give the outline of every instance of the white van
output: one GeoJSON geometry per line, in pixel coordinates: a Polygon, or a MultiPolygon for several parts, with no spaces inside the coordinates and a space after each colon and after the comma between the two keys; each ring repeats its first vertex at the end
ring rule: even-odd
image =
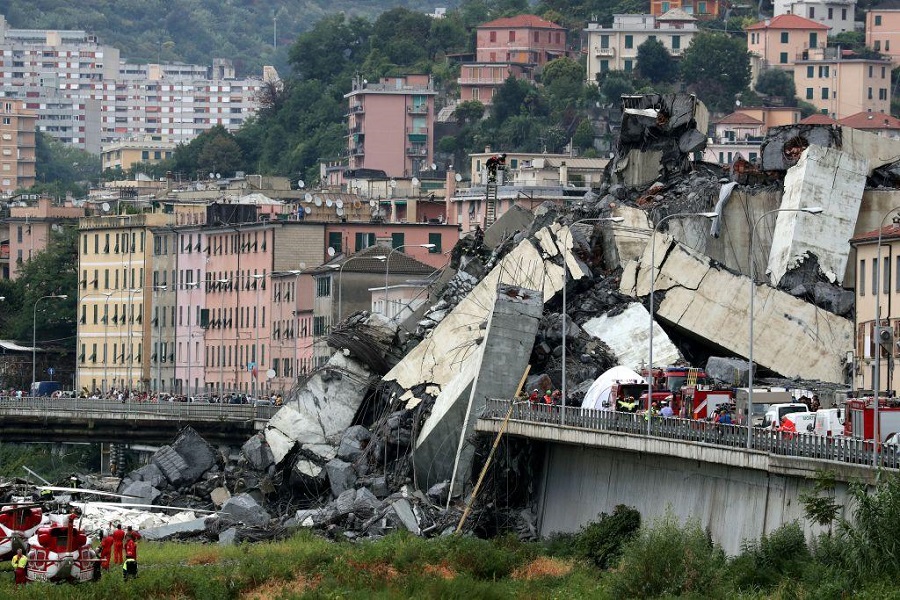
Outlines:
{"type": "Polygon", "coordinates": [[[785,415],[784,418],[794,424],[794,432],[801,434],[805,434],[812,433],[814,430],[816,417],[816,412],[792,412],[785,415]]]}
{"type": "Polygon", "coordinates": [[[814,430],[817,435],[831,437],[844,436],[844,410],[841,408],[830,408],[828,409],[819,409],[816,414],[814,430]]]}
{"type": "Polygon", "coordinates": [[[799,403],[779,403],[770,405],[763,418],[762,427],[766,428],[779,427],[784,416],[788,414],[802,412],[808,412],[808,408],[805,404],[799,403]]]}

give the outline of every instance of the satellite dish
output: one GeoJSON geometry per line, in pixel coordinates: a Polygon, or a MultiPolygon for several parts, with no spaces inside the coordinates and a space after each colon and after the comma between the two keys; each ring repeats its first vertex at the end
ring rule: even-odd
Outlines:
{"type": "Polygon", "coordinates": [[[308,206],[305,207],[305,212],[307,215],[311,214],[312,210],[312,207],[308,206]]]}
{"type": "Polygon", "coordinates": [[[300,179],[299,181],[298,179],[298,187],[301,189],[305,188],[305,184],[304,180],[300,179]]]}
{"type": "Polygon", "coordinates": [[[333,205],[333,200],[329,197],[330,198],[326,198],[325,203],[328,208],[331,208],[333,205]]]}
{"type": "Polygon", "coordinates": [[[414,177],[411,179],[411,183],[413,187],[419,186],[420,182],[418,178],[414,177]]]}
{"type": "Polygon", "coordinates": [[[369,203],[370,207],[375,207],[377,204],[378,203],[374,200],[370,200],[369,203]]]}
{"type": "Polygon", "coordinates": [[[267,369],[266,375],[268,379],[273,379],[276,375],[276,371],[273,369],[269,369],[268,371],[267,369]]]}
{"type": "Polygon", "coordinates": [[[455,176],[455,180],[456,182],[460,182],[462,181],[462,177],[461,174],[457,173],[455,176]]]}
{"type": "Polygon", "coordinates": [[[342,207],[338,207],[337,206],[336,211],[337,216],[342,217],[344,216],[345,212],[343,208],[342,207]]]}
{"type": "Polygon", "coordinates": [[[217,173],[216,173],[215,177],[217,178],[215,179],[219,179],[221,178],[221,174],[217,173]]]}
{"type": "Polygon", "coordinates": [[[61,229],[59,224],[54,223],[54,224],[51,225],[51,229],[54,231],[60,231],[60,229],[61,229]]]}
{"type": "Polygon", "coordinates": [[[436,171],[437,169],[437,165],[435,163],[431,163],[431,169],[432,171],[436,171]]]}
{"type": "Polygon", "coordinates": [[[314,203],[316,207],[321,207],[322,205],[322,200],[319,196],[315,196],[314,199],[314,203]]]}
{"type": "Polygon", "coordinates": [[[339,209],[342,209],[344,205],[343,201],[341,199],[337,199],[335,202],[335,206],[339,209]]]}
{"type": "Polygon", "coordinates": [[[310,193],[306,193],[304,196],[304,201],[308,203],[310,203],[312,200],[312,196],[310,193]]]}
{"type": "Polygon", "coordinates": [[[106,202],[104,202],[103,204],[102,202],[101,208],[103,212],[109,212],[111,207],[110,208],[110,204],[106,202]]]}
{"type": "Polygon", "coordinates": [[[334,257],[336,253],[334,247],[329,246],[327,249],[327,253],[329,257],[334,257]]]}
{"type": "Polygon", "coordinates": [[[214,179],[215,174],[211,172],[208,174],[208,178],[210,179],[214,179]]]}
{"type": "Polygon", "coordinates": [[[396,180],[392,179],[390,181],[390,187],[395,188],[396,188],[397,184],[396,180]]]}

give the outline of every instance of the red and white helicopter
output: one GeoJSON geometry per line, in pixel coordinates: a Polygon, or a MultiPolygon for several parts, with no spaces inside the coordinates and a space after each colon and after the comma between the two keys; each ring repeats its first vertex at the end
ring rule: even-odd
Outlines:
{"type": "Polygon", "coordinates": [[[0,560],[6,561],[13,556],[20,547],[25,552],[28,548],[28,539],[37,532],[40,527],[48,525],[50,521],[49,517],[44,513],[40,505],[29,503],[27,504],[13,504],[0,508],[0,560]]]}

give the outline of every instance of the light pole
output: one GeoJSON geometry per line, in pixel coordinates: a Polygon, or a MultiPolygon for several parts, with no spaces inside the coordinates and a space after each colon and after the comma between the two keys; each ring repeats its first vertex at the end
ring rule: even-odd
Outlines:
{"type": "Polygon", "coordinates": [[[67,294],[58,295],[52,294],[50,295],[46,295],[39,298],[35,301],[33,308],[33,329],[32,352],[32,389],[34,388],[34,384],[36,381],[36,310],[39,303],[45,299],[67,299],[67,294]]]}
{"type": "Polygon", "coordinates": [[[650,282],[649,313],[649,344],[647,390],[648,396],[646,409],[647,431],[647,436],[651,435],[652,416],[651,412],[653,387],[653,362],[654,314],[655,274],[655,236],[661,225],[670,219],[675,218],[703,217],[709,219],[716,218],[717,212],[700,212],[698,213],[677,213],[665,216],[655,225],[650,239],[651,249],[650,282]]]}
{"type": "MultiPolygon", "coordinates": [[[[156,387],[157,396],[159,394],[161,386],[161,362],[162,354],[161,326],[160,307],[158,301],[155,307],[156,315],[157,343],[156,353],[155,351],[157,368],[156,387]]],[[[153,292],[167,291],[167,285],[159,285],[152,288],[153,292]]],[[[157,294],[157,301],[159,297],[157,294]]]]}
{"type": "Polygon", "coordinates": [[[754,377],[754,361],[753,357],[754,337],[754,316],[755,278],[754,243],[756,227],[768,215],[781,212],[803,212],[815,215],[822,213],[824,208],[818,207],[807,207],[805,208],[787,208],[770,210],[759,216],[755,222],[751,231],[749,247],[749,274],[750,284],[749,325],[749,348],[748,359],[749,363],[748,386],[748,399],[746,423],[747,427],[747,450],[752,449],[752,439],[753,427],[752,416],[754,377]]]}
{"type": "Polygon", "coordinates": [[[128,303],[127,308],[130,309],[131,315],[128,325],[128,362],[127,369],[128,387],[129,395],[133,390],[133,365],[135,357],[133,347],[133,328],[135,317],[135,312],[133,304],[133,299],[135,294],[143,292],[142,288],[128,289],[128,303]]]}
{"type": "Polygon", "coordinates": [[[261,280],[265,278],[266,274],[254,274],[250,276],[256,280],[257,301],[256,304],[257,319],[254,325],[256,338],[254,347],[253,360],[256,370],[255,377],[251,368],[251,370],[254,404],[258,401],[259,384],[258,382],[259,374],[262,369],[261,360],[261,355],[259,343],[260,336],[259,333],[262,326],[262,307],[260,301],[260,293],[262,285],[261,280]]]}
{"type": "Polygon", "coordinates": [[[215,281],[219,284],[219,288],[222,295],[221,300],[221,305],[219,323],[221,334],[221,344],[219,349],[217,349],[217,363],[219,361],[221,384],[219,400],[222,402],[224,398],[225,382],[225,376],[224,349],[225,341],[224,322],[225,294],[224,285],[231,281],[227,278],[223,278],[215,281]]]}
{"type": "Polygon", "coordinates": [[[586,218],[575,221],[569,225],[566,230],[566,243],[563,244],[562,255],[563,259],[564,275],[562,294],[562,352],[561,356],[562,362],[561,381],[561,425],[565,426],[565,418],[567,399],[566,364],[567,330],[567,294],[568,268],[568,263],[566,255],[568,243],[572,235],[572,229],[577,223],[598,222],[608,222],[619,223],[625,220],[623,217],[599,217],[595,218],[586,218]]]}
{"type": "MultiPolygon", "coordinates": [[[[878,445],[880,441],[879,413],[880,393],[880,367],[881,347],[876,339],[875,350],[875,371],[873,379],[874,402],[873,409],[873,466],[877,468],[878,464],[878,445]]],[[[885,219],[891,214],[900,211],[900,205],[884,213],[880,221],[876,254],[876,266],[872,273],[873,279],[877,284],[875,288],[875,332],[881,326],[880,311],[880,296],[883,285],[882,281],[884,273],[881,263],[881,245],[885,219]]]]}
{"type": "Polygon", "coordinates": [[[396,251],[406,247],[419,247],[429,249],[435,248],[435,244],[428,243],[426,244],[408,244],[400,245],[391,249],[387,256],[385,263],[385,298],[384,296],[385,304],[385,315],[388,319],[393,320],[389,315],[388,302],[388,292],[389,270],[389,263],[391,255],[396,251]]]}

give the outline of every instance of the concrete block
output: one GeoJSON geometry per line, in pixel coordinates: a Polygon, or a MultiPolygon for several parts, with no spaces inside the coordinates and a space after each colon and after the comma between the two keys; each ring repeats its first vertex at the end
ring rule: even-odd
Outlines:
{"type": "Polygon", "coordinates": [[[347,429],[341,439],[341,442],[337,452],[337,456],[342,459],[352,462],[358,459],[362,454],[371,437],[371,433],[364,426],[356,425],[347,429]]]}
{"type": "Polygon", "coordinates": [[[177,536],[186,536],[203,533],[206,529],[205,521],[205,517],[188,521],[170,524],[159,527],[141,530],[140,533],[144,539],[158,541],[177,536]]]}
{"type": "Polygon", "coordinates": [[[391,515],[398,525],[417,535],[421,533],[420,527],[409,500],[401,498],[391,502],[391,515]]]}
{"type": "Polygon", "coordinates": [[[184,459],[185,467],[182,471],[182,475],[186,483],[192,483],[198,480],[207,471],[215,466],[217,453],[214,447],[210,444],[191,427],[185,427],[176,437],[171,447],[184,459]]]}
{"type": "Polygon", "coordinates": [[[220,533],[218,539],[218,545],[234,545],[237,541],[238,529],[235,527],[231,527],[220,533]]]}
{"type": "Polygon", "coordinates": [[[705,369],[706,374],[710,377],[720,382],[737,387],[743,387],[749,385],[750,364],[744,360],[728,357],[710,357],[707,362],[705,369]]]}
{"type": "Polygon", "coordinates": [[[363,487],[356,491],[353,508],[354,513],[362,517],[367,519],[374,515],[375,511],[381,506],[381,501],[369,490],[363,487]]]}
{"type": "Polygon", "coordinates": [[[226,488],[222,487],[217,487],[211,491],[210,496],[211,500],[216,507],[221,507],[225,502],[231,498],[231,494],[226,488]]]}
{"type": "Polygon", "coordinates": [[[261,434],[257,434],[248,439],[242,447],[241,452],[253,469],[260,471],[265,471],[268,467],[274,463],[274,456],[268,444],[265,440],[265,436],[261,434]]]}
{"type": "Polygon", "coordinates": [[[177,487],[189,481],[185,474],[188,470],[188,466],[183,457],[170,446],[166,445],[159,449],[151,458],[152,463],[160,470],[168,481],[173,487],[177,487]]]}
{"type": "MultiPolygon", "coordinates": [[[[614,316],[602,315],[591,319],[583,324],[583,330],[590,335],[604,341],[617,356],[619,365],[635,370],[649,363],[649,337],[650,315],[646,308],[641,303],[631,303],[621,312],[614,316]]],[[[654,321],[653,357],[655,365],[670,365],[681,359],[681,355],[665,331],[654,321]]]]}
{"type": "Polygon", "coordinates": [[[251,494],[243,493],[232,497],[223,504],[220,513],[224,515],[228,515],[232,520],[243,523],[244,525],[252,527],[262,527],[267,525],[272,518],[269,514],[251,494]]]}
{"type": "MultiPolygon", "coordinates": [[[[749,279],[716,267],[709,258],[675,242],[669,236],[657,236],[658,247],[656,254],[658,265],[656,291],[665,293],[657,308],[656,319],[682,329],[738,355],[747,357],[749,349],[748,319],[751,288],[749,279]],[[721,290],[733,290],[724,295],[721,290]]],[[[854,347],[853,323],[768,286],[754,285],[751,292],[755,294],[755,325],[754,359],[757,363],[783,376],[840,383],[844,381],[842,358],[848,348],[854,347]]],[[[640,262],[630,263],[622,274],[620,292],[637,297],[646,296],[650,290],[649,247],[640,262]]]]}
{"type": "Polygon", "coordinates": [[[334,459],[325,464],[325,469],[328,475],[332,493],[336,498],[345,491],[354,487],[357,479],[357,475],[351,464],[338,459],[334,459]]]}
{"type": "Polygon", "coordinates": [[[161,491],[146,481],[135,481],[123,489],[121,494],[134,497],[126,500],[123,497],[122,502],[131,502],[143,504],[154,504],[161,494],[161,491]]]}
{"type": "MultiPolygon", "coordinates": [[[[775,222],[771,248],[765,272],[770,274],[772,283],[777,286],[785,274],[812,255],[817,258],[820,270],[831,283],[843,282],[848,258],[847,240],[852,238],[864,191],[868,166],[867,161],[837,149],[811,146],[802,153],[799,161],[786,174],[781,209],[796,209],[818,205],[825,210],[817,216],[800,212],[780,212],[771,216],[775,222]]],[[[763,271],[756,271],[757,276],[763,275],[763,271]]]]}
{"type": "Polygon", "coordinates": [[[146,481],[152,486],[158,488],[166,484],[166,477],[158,467],[153,463],[149,463],[129,473],[128,478],[134,481],[146,481]]]}

